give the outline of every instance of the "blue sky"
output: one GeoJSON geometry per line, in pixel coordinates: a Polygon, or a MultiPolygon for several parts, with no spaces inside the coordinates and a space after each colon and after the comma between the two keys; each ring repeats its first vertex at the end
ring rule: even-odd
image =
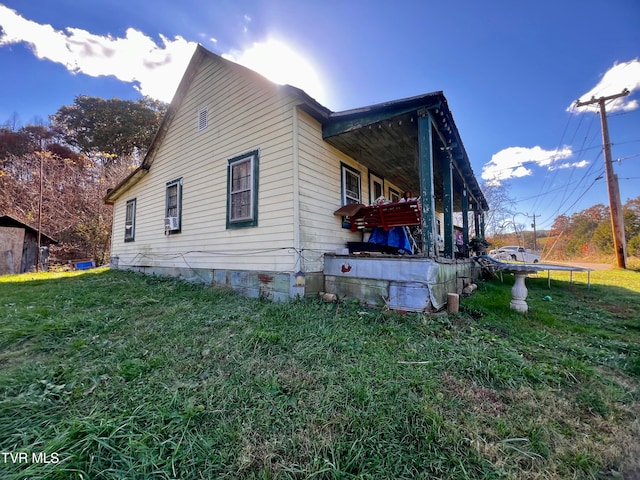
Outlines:
{"type": "Polygon", "coordinates": [[[97,0],[81,2],[76,0],[0,0],[0,124],[22,125],[42,121],[79,95],[138,99],[142,93],[169,102],[197,42],[212,51],[256,69],[274,81],[298,86],[328,108],[338,111],[440,90],[444,91],[478,179],[505,183],[517,204],[516,223],[530,223],[526,216],[536,213],[538,228],[548,227],[559,214],[571,214],[598,203],[608,204],[599,116],[592,111],[571,109],[574,100],[616,94],[627,88],[631,94],[607,106],[612,149],[623,202],[640,194],[640,3],[636,0],[538,0],[534,2],[503,0],[440,2],[429,0],[265,0],[261,1],[235,0],[97,0]]]}

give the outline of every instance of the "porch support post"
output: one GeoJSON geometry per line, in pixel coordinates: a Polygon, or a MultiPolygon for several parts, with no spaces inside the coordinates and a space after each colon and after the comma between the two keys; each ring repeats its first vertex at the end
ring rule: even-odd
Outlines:
{"type": "Polygon", "coordinates": [[[481,236],[480,235],[480,215],[478,211],[479,210],[474,210],[474,235],[477,237],[481,236]]]}
{"type": "Polygon", "coordinates": [[[425,108],[418,112],[418,149],[420,194],[422,219],[423,256],[434,257],[436,251],[434,239],[435,211],[433,175],[433,147],[432,124],[431,116],[425,108]]]}
{"type": "Polygon", "coordinates": [[[452,161],[449,154],[442,159],[443,177],[443,199],[444,221],[444,243],[445,251],[444,256],[447,258],[454,258],[454,236],[453,213],[453,170],[452,161]]]}
{"type": "Polygon", "coordinates": [[[462,193],[462,204],[463,226],[463,245],[465,246],[464,251],[468,253],[469,237],[469,218],[468,214],[469,210],[469,205],[467,187],[465,183],[462,193]]]}

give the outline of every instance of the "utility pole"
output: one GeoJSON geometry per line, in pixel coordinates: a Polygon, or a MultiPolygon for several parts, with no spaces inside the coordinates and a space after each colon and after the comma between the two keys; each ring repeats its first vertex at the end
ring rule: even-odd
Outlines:
{"type": "Polygon", "coordinates": [[[536,215],[534,212],[532,216],[533,218],[533,222],[531,226],[532,226],[534,235],[533,242],[534,247],[533,249],[536,253],[537,251],[537,240],[536,221],[536,215]]]}
{"type": "MultiPolygon", "coordinates": [[[[534,212],[532,215],[522,212],[516,212],[513,218],[513,222],[514,228],[516,228],[515,215],[523,215],[529,218],[533,217],[533,223],[530,225],[533,229],[533,250],[537,252],[537,240],[536,219],[536,215],[534,212]]],[[[523,247],[524,245],[524,230],[526,227],[526,225],[523,225],[523,247]]],[[[516,236],[517,234],[517,228],[516,230],[516,236]]]]}
{"type": "Polygon", "coordinates": [[[42,240],[41,242],[42,220],[42,213],[43,191],[43,160],[44,156],[43,152],[42,143],[41,141],[41,148],[39,152],[37,152],[40,158],[39,193],[38,216],[37,248],[36,261],[36,271],[39,272],[41,271],[41,265],[42,257],[41,248],[42,240]]]}
{"type": "Polygon", "coordinates": [[[628,95],[630,92],[625,88],[621,93],[596,99],[595,97],[588,101],[584,102],[576,101],[576,107],[580,107],[597,103],[599,105],[601,122],[606,176],[607,182],[613,235],[614,247],[616,254],[618,268],[626,269],[626,245],[621,201],[617,176],[613,170],[611,151],[605,105],[605,102],[611,100],[628,95]]]}

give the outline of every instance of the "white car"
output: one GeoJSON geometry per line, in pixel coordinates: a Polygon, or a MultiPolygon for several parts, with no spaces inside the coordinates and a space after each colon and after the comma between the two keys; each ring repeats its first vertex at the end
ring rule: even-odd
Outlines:
{"type": "Polygon", "coordinates": [[[490,256],[498,260],[519,261],[526,263],[540,263],[541,257],[537,252],[528,252],[524,247],[516,246],[504,246],[489,252],[490,256]]]}

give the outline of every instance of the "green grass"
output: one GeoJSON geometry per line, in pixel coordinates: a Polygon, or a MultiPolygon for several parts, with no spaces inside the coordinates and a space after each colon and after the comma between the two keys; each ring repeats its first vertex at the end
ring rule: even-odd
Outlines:
{"type": "Polygon", "coordinates": [[[549,291],[546,278],[528,278],[530,312],[526,316],[509,310],[511,280],[481,282],[473,297],[462,299],[459,315],[400,314],[363,308],[355,302],[328,304],[314,299],[278,304],[174,280],[118,271],[100,270],[85,272],[0,277],[0,453],[0,479],[208,479],[217,478],[270,479],[559,478],[632,478],[640,472],[640,390],[640,275],[636,272],[592,272],[592,287],[555,274],[549,291]],[[13,463],[8,453],[28,455],[28,462],[13,463]]]}

